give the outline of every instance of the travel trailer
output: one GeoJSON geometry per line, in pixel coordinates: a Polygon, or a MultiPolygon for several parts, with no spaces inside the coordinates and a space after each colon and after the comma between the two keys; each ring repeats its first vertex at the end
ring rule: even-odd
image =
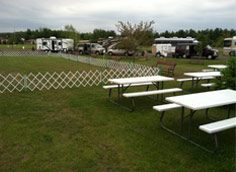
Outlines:
{"type": "Polygon", "coordinates": [[[37,49],[38,50],[44,51],[47,52],[69,52],[74,50],[74,41],[73,39],[59,38],[53,37],[49,37],[51,38],[40,38],[36,39],[37,49]]]}
{"type": "Polygon", "coordinates": [[[228,38],[224,39],[224,44],[223,53],[224,55],[235,56],[236,52],[236,36],[232,37],[234,38],[228,38]]]}

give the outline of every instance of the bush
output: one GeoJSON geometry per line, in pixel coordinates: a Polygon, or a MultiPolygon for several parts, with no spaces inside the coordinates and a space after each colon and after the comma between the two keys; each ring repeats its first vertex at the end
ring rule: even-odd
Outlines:
{"type": "Polygon", "coordinates": [[[236,58],[231,57],[228,61],[227,64],[228,67],[222,71],[223,77],[222,75],[221,80],[217,80],[216,83],[215,89],[228,89],[226,88],[236,90],[236,58]]]}

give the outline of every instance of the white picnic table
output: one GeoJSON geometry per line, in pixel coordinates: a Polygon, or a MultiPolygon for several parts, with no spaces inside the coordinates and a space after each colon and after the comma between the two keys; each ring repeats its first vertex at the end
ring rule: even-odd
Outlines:
{"type": "Polygon", "coordinates": [[[219,69],[220,70],[224,69],[228,67],[227,65],[208,65],[209,68],[212,68],[216,70],[219,69]]]}
{"type": "MultiPolygon", "coordinates": [[[[192,118],[195,112],[198,110],[206,109],[206,114],[208,118],[208,112],[209,108],[212,108],[226,105],[235,104],[236,102],[236,92],[235,90],[225,89],[223,90],[211,91],[207,92],[191,94],[178,96],[171,97],[167,97],[166,100],[170,102],[175,103],[184,107],[185,108],[190,109],[189,120],[189,138],[190,136],[192,122],[192,118]]],[[[183,121],[183,117],[182,115],[181,124],[181,131],[182,133],[183,121]]]]}
{"type": "MultiPolygon", "coordinates": [[[[110,82],[118,85],[118,97],[117,102],[112,102],[120,105],[123,107],[125,106],[121,105],[120,99],[125,91],[133,84],[140,84],[141,87],[143,83],[145,87],[145,83],[149,83],[149,82],[157,88],[157,90],[163,89],[164,87],[164,82],[167,81],[173,81],[174,79],[174,78],[163,76],[158,75],[154,76],[138,77],[125,78],[109,79],[108,81],[110,82]],[[161,85],[159,84],[160,82],[161,84],[161,85]]],[[[161,95],[161,99],[163,99],[163,95],[161,95]]],[[[148,91],[148,86],[147,89],[148,91]]]]}
{"type": "MultiPolygon", "coordinates": [[[[186,140],[195,145],[209,152],[212,152],[207,148],[196,143],[190,139],[191,136],[192,118],[196,111],[206,109],[206,115],[208,118],[208,112],[209,108],[211,108],[228,105],[235,104],[236,102],[236,90],[225,89],[223,90],[211,91],[207,92],[191,94],[178,96],[171,97],[167,97],[166,100],[170,102],[175,103],[182,106],[181,122],[180,127],[180,134],[179,134],[169,128],[166,130],[180,137],[185,140],[186,140]],[[190,109],[190,114],[188,115],[189,119],[188,133],[188,137],[184,137],[182,133],[183,133],[183,121],[185,117],[184,116],[184,108],[190,109]]],[[[218,146],[217,138],[215,133],[214,137],[215,143],[215,149],[213,152],[216,150],[218,146]]],[[[230,113],[230,107],[229,105],[228,117],[229,119],[230,113]]],[[[222,125],[221,121],[219,125],[222,125]]],[[[216,125],[215,123],[214,126],[216,125]]],[[[236,125],[235,123],[234,126],[236,125]]]]}
{"type": "Polygon", "coordinates": [[[158,76],[154,76],[140,77],[125,78],[111,79],[107,80],[112,83],[119,84],[117,85],[132,84],[138,83],[153,82],[159,82],[168,81],[172,81],[175,79],[173,78],[164,76],[156,75],[158,76]]]}
{"type": "Polygon", "coordinates": [[[194,81],[196,82],[196,86],[198,89],[198,84],[201,79],[201,78],[212,77],[220,77],[222,76],[221,72],[216,71],[212,72],[194,72],[184,73],[184,75],[192,77],[192,89],[194,85],[194,81]]]}

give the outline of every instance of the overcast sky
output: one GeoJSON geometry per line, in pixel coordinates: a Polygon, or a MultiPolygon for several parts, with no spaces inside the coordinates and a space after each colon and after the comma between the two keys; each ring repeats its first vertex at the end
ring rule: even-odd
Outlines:
{"type": "Polygon", "coordinates": [[[221,28],[236,29],[236,0],[36,0],[0,0],[0,32],[4,32],[23,31],[27,29],[38,29],[41,27],[46,27],[52,29],[63,29],[65,25],[71,24],[80,32],[90,32],[96,28],[108,30],[116,30],[115,24],[119,21],[129,21],[132,23],[137,23],[141,21],[148,21],[155,20],[154,30],[161,32],[166,30],[170,31],[174,31],[182,29],[191,29],[200,30],[210,28],[221,28]]]}

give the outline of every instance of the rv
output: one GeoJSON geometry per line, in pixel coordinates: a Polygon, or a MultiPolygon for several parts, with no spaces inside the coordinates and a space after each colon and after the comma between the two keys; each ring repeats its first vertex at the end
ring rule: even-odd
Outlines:
{"type": "Polygon", "coordinates": [[[224,55],[235,56],[236,52],[236,36],[232,37],[234,38],[228,38],[224,39],[224,44],[223,53],[224,55]]]}
{"type": "Polygon", "coordinates": [[[157,38],[154,40],[154,44],[152,46],[152,53],[157,57],[165,57],[169,54],[171,54],[175,53],[176,46],[181,43],[190,43],[188,44],[194,43],[198,43],[198,41],[194,38],[189,37],[185,38],[181,38],[175,37],[171,38],[159,37],[161,38],[157,38]]]}
{"type": "Polygon", "coordinates": [[[209,46],[205,47],[202,52],[203,53],[200,53],[195,50],[195,46],[196,46],[200,43],[194,38],[189,37],[185,38],[177,38],[179,37],[167,38],[162,37],[160,38],[156,38],[154,43],[152,47],[152,53],[157,57],[168,57],[166,56],[171,55],[174,57],[191,58],[191,56],[198,56],[200,55],[207,58],[208,59],[215,59],[219,54],[218,50],[214,49],[209,46]]]}
{"type": "Polygon", "coordinates": [[[40,38],[36,39],[37,46],[37,50],[39,50],[47,52],[66,52],[73,51],[74,47],[74,40],[72,39],[59,38],[53,37],[49,37],[51,38],[40,38]]]}

